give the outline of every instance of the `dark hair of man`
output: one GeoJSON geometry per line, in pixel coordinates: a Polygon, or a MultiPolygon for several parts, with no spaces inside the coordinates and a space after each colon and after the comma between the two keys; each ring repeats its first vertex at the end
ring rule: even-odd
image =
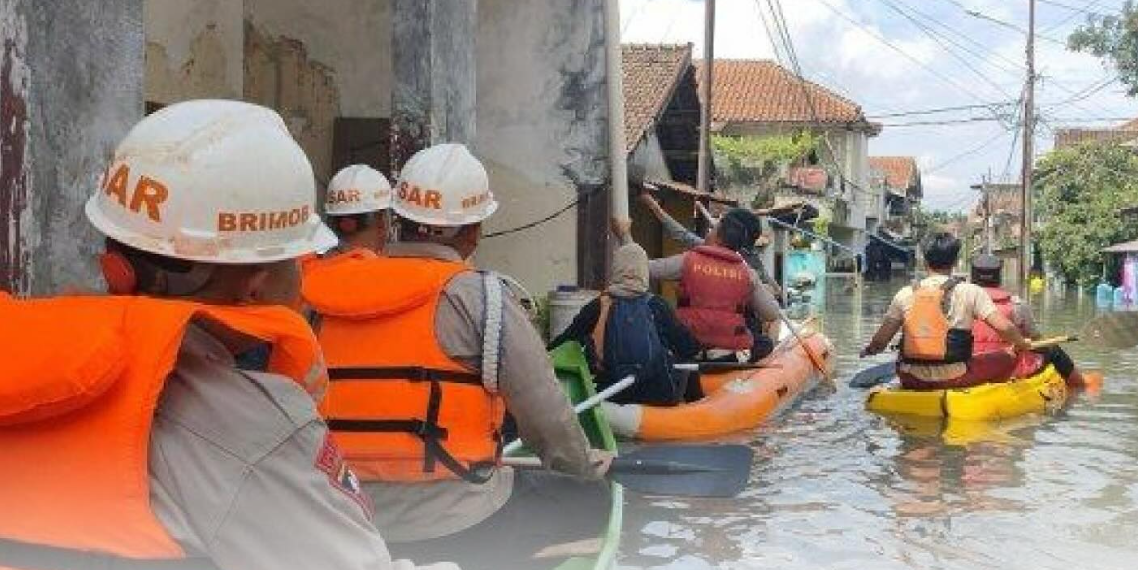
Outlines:
{"type": "Polygon", "coordinates": [[[942,272],[951,270],[958,260],[961,247],[961,241],[951,233],[942,231],[935,233],[925,240],[922,250],[927,266],[931,269],[942,272]]]}
{"type": "Polygon", "coordinates": [[[329,226],[337,236],[341,239],[359,232],[375,225],[375,213],[371,212],[365,212],[365,213],[329,216],[329,226]]]}
{"type": "Polygon", "coordinates": [[[719,242],[725,247],[737,252],[746,248],[751,247],[761,232],[761,220],[752,212],[742,208],[735,208],[723,215],[718,224],[716,232],[719,242]]]}

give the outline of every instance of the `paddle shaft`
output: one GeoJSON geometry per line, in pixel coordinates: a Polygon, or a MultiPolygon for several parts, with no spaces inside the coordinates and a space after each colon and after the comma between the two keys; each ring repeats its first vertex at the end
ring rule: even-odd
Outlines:
{"type": "MultiPolygon", "coordinates": [[[[630,473],[660,475],[668,475],[698,473],[709,473],[721,471],[721,469],[710,467],[671,461],[645,460],[619,456],[614,458],[608,472],[613,474],[620,473],[630,473]]],[[[505,457],[502,461],[502,465],[514,468],[529,469],[545,469],[540,459],[536,457],[505,457]]]]}
{"type": "Polygon", "coordinates": [[[816,370],[818,370],[827,381],[833,382],[833,378],[821,359],[805,341],[796,329],[791,321],[782,311],[778,311],[782,322],[788,329],[802,348],[810,360],[816,370]]]}
{"type": "MultiPolygon", "coordinates": [[[[591,409],[632,385],[636,380],[635,376],[629,375],[598,393],[582,401],[574,406],[574,413],[579,414],[591,409]]],[[[521,450],[523,443],[519,438],[504,446],[502,452],[503,455],[510,455],[521,450]]]]}

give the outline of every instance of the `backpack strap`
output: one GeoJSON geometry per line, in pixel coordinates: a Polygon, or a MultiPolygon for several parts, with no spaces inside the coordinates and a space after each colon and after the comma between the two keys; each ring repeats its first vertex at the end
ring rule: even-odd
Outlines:
{"type": "Polygon", "coordinates": [[[943,313],[947,316],[951,307],[951,301],[953,293],[956,287],[963,282],[961,279],[954,277],[950,277],[941,287],[943,293],[941,301],[941,308],[943,313]]]}
{"type": "Polygon", "coordinates": [[[604,342],[607,326],[607,321],[612,305],[612,301],[607,293],[603,293],[597,298],[600,305],[598,318],[591,335],[598,362],[598,369],[603,369],[604,351],[604,342]]]}

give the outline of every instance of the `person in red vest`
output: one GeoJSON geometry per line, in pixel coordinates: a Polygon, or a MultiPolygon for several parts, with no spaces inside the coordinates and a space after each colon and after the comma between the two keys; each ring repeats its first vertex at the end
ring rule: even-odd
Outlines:
{"type": "Polygon", "coordinates": [[[86,217],[106,239],[100,263],[110,294],[18,300],[0,293],[0,343],[7,353],[0,379],[0,568],[35,570],[54,568],[157,568],[272,570],[291,568],[410,570],[416,567],[407,560],[393,561],[372,520],[371,505],[315,407],[329,382],[315,337],[299,314],[283,306],[269,306],[299,287],[295,258],[336,244],[317,214],[312,166],[276,111],[247,103],[205,100],[174,104],[141,120],[118,146],[106,175],[85,206],[86,217]],[[241,370],[234,357],[262,343],[270,348],[264,371],[241,370]],[[294,280],[269,292],[266,282],[273,275],[294,280]]]}
{"type": "MultiPolygon", "coordinates": [[[[1030,306],[1001,287],[1003,262],[1000,258],[989,254],[982,254],[973,258],[971,266],[971,279],[973,283],[983,288],[1001,314],[1013,323],[1024,337],[1035,340],[1041,338],[1030,306]]],[[[1085,385],[1083,376],[1070,357],[1061,347],[1055,346],[1036,352],[1023,353],[1017,364],[1015,377],[1027,377],[1037,372],[1050,362],[1063,377],[1069,386],[1076,387],[1085,385]]],[[[1008,350],[1009,346],[993,328],[981,321],[976,321],[973,327],[974,351],[976,355],[1008,350]]]]}
{"type": "MultiPolygon", "coordinates": [[[[679,281],[677,311],[680,320],[704,347],[706,360],[735,359],[737,353],[749,353],[747,360],[754,362],[773,351],[773,342],[762,331],[770,331],[771,335],[777,336],[780,315],[778,303],[754,270],[745,261],[740,251],[752,245],[761,233],[761,220],[747,209],[735,208],[724,214],[704,243],[680,254],[650,261],[649,272],[653,280],[679,281]],[[754,316],[754,330],[748,326],[747,312],[754,316]]],[[[631,221],[614,219],[614,231],[624,243],[631,241],[631,221]]]]}

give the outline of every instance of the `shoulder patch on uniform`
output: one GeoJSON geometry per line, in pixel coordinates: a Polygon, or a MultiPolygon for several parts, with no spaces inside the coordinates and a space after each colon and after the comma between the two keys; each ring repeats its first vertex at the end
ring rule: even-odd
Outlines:
{"type": "Polygon", "coordinates": [[[370,520],[373,515],[373,507],[369,496],[365,493],[359,480],[349,467],[330,432],[324,435],[324,440],[316,456],[315,467],[326,474],[332,487],[343,493],[356,503],[360,505],[370,520]]]}

